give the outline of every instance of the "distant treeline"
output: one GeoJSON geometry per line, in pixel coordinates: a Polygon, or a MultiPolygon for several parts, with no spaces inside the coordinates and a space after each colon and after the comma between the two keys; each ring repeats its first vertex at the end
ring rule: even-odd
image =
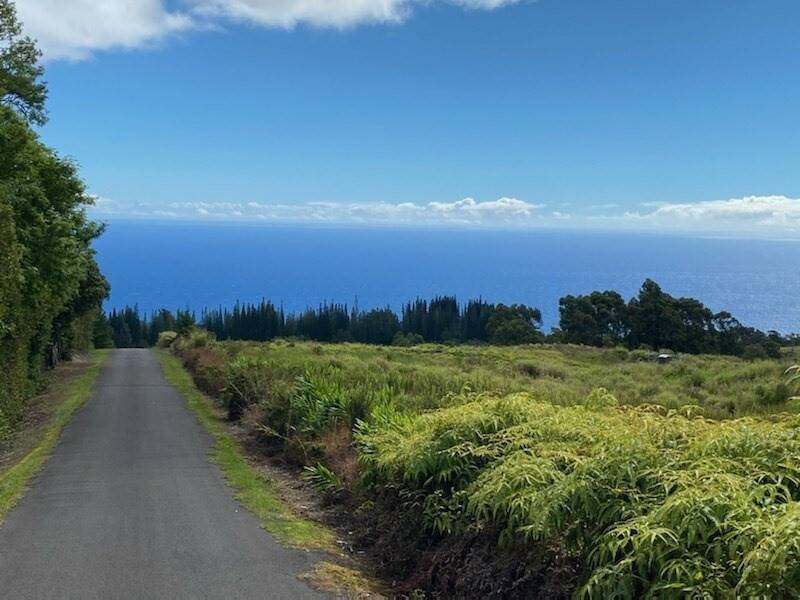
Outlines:
{"type": "Polygon", "coordinates": [[[462,305],[453,297],[437,297],[429,301],[418,299],[405,305],[400,316],[388,307],[363,311],[343,304],[326,303],[297,314],[288,314],[268,300],[253,304],[238,304],[231,309],[223,308],[203,311],[199,319],[187,310],[174,313],[162,309],[150,317],[142,317],[136,306],[112,311],[104,320],[102,327],[107,328],[115,346],[121,347],[153,345],[162,331],[184,331],[196,325],[213,332],[218,339],[265,341],[277,338],[300,338],[326,342],[343,342],[348,341],[376,344],[410,345],[425,342],[456,343],[469,341],[502,344],[534,343],[545,339],[541,332],[541,313],[536,309],[521,305],[490,304],[481,300],[474,300],[462,305]]]}
{"type": "Polygon", "coordinates": [[[598,346],[625,346],[629,348],[669,349],[678,352],[758,356],[778,356],[781,346],[796,343],[797,337],[786,338],[775,332],[766,333],[741,324],[727,312],[714,313],[696,299],[676,298],[666,293],[653,280],[646,280],[636,297],[626,302],[618,292],[600,291],[581,296],[565,296],[559,301],[560,325],[547,335],[541,332],[541,314],[538,309],[523,305],[493,304],[480,299],[461,304],[455,297],[441,296],[428,300],[417,299],[404,305],[399,315],[388,307],[366,310],[335,303],[325,303],[298,313],[288,313],[268,300],[255,304],[238,304],[231,308],[206,309],[199,317],[188,311],[161,310],[149,317],[142,317],[136,307],[112,311],[103,323],[117,347],[154,345],[162,331],[185,331],[198,325],[222,340],[266,341],[277,338],[299,338],[325,342],[359,342],[371,344],[412,345],[425,342],[454,343],[523,344],[545,342],[559,342],[598,346]]]}
{"type": "Polygon", "coordinates": [[[194,313],[179,310],[175,313],[165,309],[160,310],[148,317],[141,314],[138,307],[134,306],[101,314],[95,328],[95,346],[100,347],[135,348],[154,346],[160,333],[166,331],[177,331],[184,333],[196,325],[194,313]]]}

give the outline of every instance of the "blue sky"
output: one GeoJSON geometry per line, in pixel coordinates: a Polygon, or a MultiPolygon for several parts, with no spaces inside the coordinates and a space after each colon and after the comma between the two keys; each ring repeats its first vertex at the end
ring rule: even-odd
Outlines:
{"type": "Polygon", "coordinates": [[[51,121],[41,132],[46,141],[79,162],[91,192],[101,198],[95,212],[106,217],[190,218],[251,221],[523,227],[543,226],[674,230],[792,237],[800,233],[800,47],[797,37],[800,3],[787,0],[540,0],[536,2],[492,0],[188,0],[107,0],[101,13],[91,0],[18,0],[20,15],[45,49],[51,121]]]}

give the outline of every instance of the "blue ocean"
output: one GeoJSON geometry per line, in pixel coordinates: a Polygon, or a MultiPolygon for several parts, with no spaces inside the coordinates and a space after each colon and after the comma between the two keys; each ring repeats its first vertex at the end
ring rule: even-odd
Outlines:
{"type": "Polygon", "coordinates": [[[398,310],[407,299],[453,293],[461,300],[480,297],[492,302],[524,303],[541,308],[546,330],[557,324],[559,297],[613,288],[627,297],[634,295],[645,278],[653,278],[671,295],[697,297],[715,311],[727,310],[747,325],[789,333],[800,331],[800,242],[715,239],[626,233],[467,231],[278,227],[180,222],[114,221],[96,245],[100,266],[113,286],[108,308],[136,304],[145,313],[161,307],[199,309],[270,299],[292,312],[330,300],[366,308],[389,306],[398,310]]]}

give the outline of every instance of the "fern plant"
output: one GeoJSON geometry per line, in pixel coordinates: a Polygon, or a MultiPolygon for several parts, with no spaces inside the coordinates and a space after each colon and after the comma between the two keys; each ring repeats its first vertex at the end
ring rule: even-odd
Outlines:
{"type": "Polygon", "coordinates": [[[331,492],[341,488],[341,481],[335,473],[321,463],[318,463],[314,466],[308,466],[304,467],[303,478],[307,481],[318,491],[322,493],[331,492]]]}
{"type": "Polygon", "coordinates": [[[464,397],[459,405],[429,413],[377,421],[357,431],[359,443],[370,451],[361,454],[362,468],[374,485],[399,487],[420,504],[428,529],[441,535],[469,527],[500,529],[499,543],[560,540],[590,568],[579,594],[585,598],[679,597],[711,598],[764,597],[768,590],[780,590],[771,597],[795,597],[800,582],[795,560],[800,544],[786,535],[800,525],[800,419],[790,415],[769,421],[750,418],[724,422],[712,422],[693,410],[677,411],[650,406],[619,408],[607,391],[594,391],[586,405],[565,407],[542,402],[524,393],[498,398],[484,395],[464,397]]]}

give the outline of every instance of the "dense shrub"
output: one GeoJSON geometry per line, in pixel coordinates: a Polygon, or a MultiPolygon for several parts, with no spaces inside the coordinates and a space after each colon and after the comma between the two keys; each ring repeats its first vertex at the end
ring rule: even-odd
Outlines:
{"type": "Polygon", "coordinates": [[[347,393],[333,377],[327,376],[330,371],[318,373],[308,372],[297,378],[296,385],[289,402],[289,426],[299,433],[311,436],[318,436],[337,425],[344,424],[350,430],[357,422],[368,417],[373,402],[371,397],[356,393],[347,393]]]}
{"type": "Polygon", "coordinates": [[[398,332],[392,339],[392,346],[408,347],[418,345],[424,343],[424,338],[420,334],[414,333],[410,333],[404,334],[403,332],[398,332]]]}
{"type": "Polygon", "coordinates": [[[758,402],[762,405],[773,407],[787,402],[792,396],[792,392],[789,386],[783,382],[778,382],[772,386],[760,386],[757,388],[758,398],[758,402]]]}
{"type": "Polygon", "coordinates": [[[764,349],[765,353],[768,358],[776,359],[780,359],[782,356],[781,346],[778,342],[772,341],[768,341],[762,345],[764,349]]]}
{"type": "Polygon", "coordinates": [[[762,360],[768,358],[767,350],[762,345],[758,344],[754,344],[745,347],[742,356],[745,360],[762,360]]]}
{"type": "Polygon", "coordinates": [[[262,357],[240,356],[228,363],[225,375],[225,384],[222,395],[227,407],[229,420],[238,420],[248,406],[255,404],[267,397],[270,385],[268,367],[268,363],[262,357]]]}
{"type": "Polygon", "coordinates": [[[796,535],[787,533],[800,525],[796,501],[800,500],[800,423],[795,417],[771,422],[746,419],[719,423],[692,416],[693,409],[684,409],[685,416],[658,406],[616,408],[607,392],[596,392],[587,406],[563,407],[541,402],[523,393],[500,398],[470,396],[455,407],[423,415],[381,414],[370,425],[362,425],[358,437],[366,479],[374,485],[405,488],[409,501],[419,503],[431,533],[449,534],[471,528],[500,528],[500,543],[522,538],[534,541],[560,539],[590,567],[581,594],[593,598],[663,596],[723,597],[748,596],[790,597],[800,592],[796,535]]]}
{"type": "Polygon", "coordinates": [[[174,341],[175,349],[179,352],[200,348],[207,347],[215,341],[215,337],[213,333],[200,329],[191,329],[185,334],[179,334],[174,341]]]}
{"type": "MultiPolygon", "coordinates": [[[[565,345],[557,346],[499,347],[422,345],[413,347],[378,347],[359,344],[325,345],[303,342],[276,341],[262,344],[246,342],[210,342],[200,334],[208,345],[207,350],[218,357],[205,372],[217,377],[219,369],[240,356],[261,357],[272,384],[268,409],[285,411],[298,377],[306,373],[335,382],[354,401],[368,405],[388,397],[410,411],[449,406],[463,389],[501,394],[526,391],[555,404],[580,404],[594,387],[604,387],[612,391],[622,404],[660,403],[673,409],[686,404],[701,404],[709,417],[723,418],[768,412],[781,403],[765,402],[765,390],[775,390],[785,368],[780,362],[769,360],[747,362],[733,357],[683,356],[669,364],[660,364],[652,360],[653,353],[644,353],[645,360],[634,360],[636,350],[621,356],[618,350],[565,345]]],[[[190,344],[181,338],[172,347],[186,359],[186,352],[179,349],[190,344]]]]}
{"type": "MultiPolygon", "coordinates": [[[[226,387],[227,358],[209,348],[201,347],[181,352],[185,364],[192,372],[196,383],[200,389],[215,397],[222,397],[226,387]]],[[[172,349],[177,345],[173,343],[172,349]]]]}
{"type": "Polygon", "coordinates": [[[164,331],[159,334],[156,345],[159,348],[168,348],[175,342],[178,337],[178,333],[173,331],[164,331]]]}

